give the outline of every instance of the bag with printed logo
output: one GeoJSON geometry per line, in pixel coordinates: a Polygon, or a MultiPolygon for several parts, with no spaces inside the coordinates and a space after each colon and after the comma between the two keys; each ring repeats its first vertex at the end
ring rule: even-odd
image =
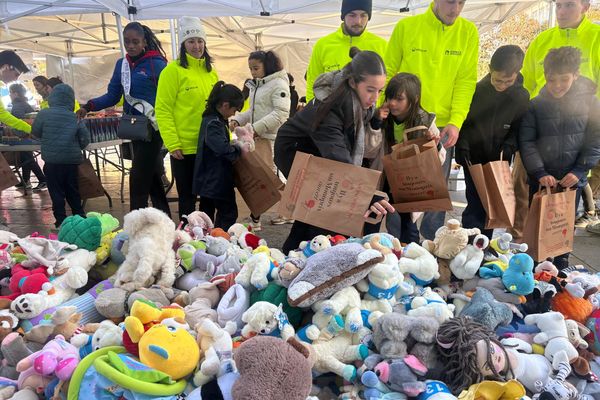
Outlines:
{"type": "MultiPolygon", "coordinates": [[[[338,233],[358,237],[363,236],[363,228],[365,223],[364,214],[369,208],[374,198],[387,199],[387,194],[378,191],[381,176],[381,172],[349,164],[331,160],[300,152],[296,153],[281,200],[279,211],[282,216],[338,233]]],[[[370,218],[366,222],[373,223],[380,222],[381,218],[370,218]]]]}
{"type": "Polygon", "coordinates": [[[542,261],[549,257],[553,257],[567,253],[573,250],[576,198],[576,190],[569,190],[558,192],[549,192],[545,189],[540,189],[533,197],[525,224],[523,235],[523,243],[527,243],[529,247],[527,253],[536,261],[542,261]]]}
{"type": "Polygon", "coordinates": [[[408,140],[394,146],[391,153],[383,157],[384,170],[390,187],[395,209],[399,212],[448,211],[452,210],[452,203],[450,199],[447,182],[442,170],[436,142],[421,137],[420,139],[408,140]]]}

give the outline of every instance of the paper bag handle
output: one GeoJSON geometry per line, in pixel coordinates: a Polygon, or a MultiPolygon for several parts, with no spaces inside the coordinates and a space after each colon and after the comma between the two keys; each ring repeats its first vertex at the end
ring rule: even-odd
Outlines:
{"type": "Polygon", "coordinates": [[[411,127],[413,128],[404,129],[403,134],[403,141],[405,144],[408,140],[407,134],[416,131],[422,130],[426,130],[430,129],[426,126],[424,125],[418,125],[420,126],[411,127]]]}
{"type": "MultiPolygon", "coordinates": [[[[383,218],[383,214],[382,214],[375,218],[371,217],[370,217],[366,219],[365,220],[366,223],[375,224],[379,223],[383,218]]],[[[386,192],[378,191],[374,191],[374,196],[382,197],[382,200],[386,200],[389,201],[389,197],[386,192]]]]}

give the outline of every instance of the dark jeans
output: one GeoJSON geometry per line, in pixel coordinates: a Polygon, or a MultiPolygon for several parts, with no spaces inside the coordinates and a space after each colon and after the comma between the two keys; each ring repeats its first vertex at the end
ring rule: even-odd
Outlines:
{"type": "Polygon", "coordinates": [[[487,236],[491,241],[493,233],[493,229],[485,229],[485,225],[487,217],[487,214],[482,204],[474,183],[467,167],[463,167],[466,188],[465,193],[467,202],[467,206],[462,214],[462,226],[465,228],[479,228],[482,234],[487,236]]]}
{"type": "MultiPolygon", "coordinates": [[[[434,211],[432,212],[425,212],[421,222],[420,228],[421,234],[425,239],[433,240],[435,237],[435,233],[440,227],[444,225],[446,213],[445,211],[434,211]]],[[[446,160],[442,166],[442,171],[445,176],[447,183],[449,178],[454,152],[454,147],[447,149],[446,160]]]]}
{"type": "Polygon", "coordinates": [[[226,231],[234,224],[236,223],[238,216],[238,212],[235,195],[234,192],[232,198],[226,199],[214,199],[202,197],[200,204],[200,210],[206,213],[214,223],[215,227],[221,228],[226,231]]]}
{"type": "Polygon", "coordinates": [[[170,209],[162,182],[161,177],[163,169],[164,170],[162,157],[160,158],[162,143],[162,139],[160,135],[157,131],[153,131],[151,142],[137,141],[132,141],[133,151],[133,157],[129,183],[131,203],[130,210],[134,210],[148,207],[148,197],[150,196],[153,207],[161,210],[170,216],[170,209]]]}
{"type": "MultiPolygon", "coordinates": [[[[569,265],[569,260],[570,252],[554,257],[553,264],[560,270],[567,268],[569,265]]],[[[534,179],[530,178],[528,179],[529,187],[529,203],[530,207],[534,195],[539,189],[539,183],[534,179]]],[[[575,209],[575,214],[572,218],[576,219],[577,210],[581,199],[582,187],[578,187],[576,190],[575,209]]]]}
{"type": "Polygon", "coordinates": [[[46,182],[46,178],[39,165],[35,159],[33,152],[19,152],[19,160],[22,167],[22,176],[24,182],[29,182],[32,171],[37,178],[39,183],[43,183],[46,182]]]}
{"type": "Polygon", "coordinates": [[[196,157],[195,153],[190,155],[184,155],[184,160],[179,160],[171,157],[171,166],[175,180],[178,195],[179,215],[180,221],[183,215],[188,215],[196,210],[197,195],[192,192],[193,179],[194,173],[194,166],[196,157]]]}
{"type": "MultiPolygon", "coordinates": [[[[409,243],[413,242],[418,243],[420,238],[419,231],[416,224],[412,221],[410,213],[400,213],[397,212],[393,213],[387,214],[386,219],[386,228],[388,233],[397,238],[403,243],[409,243]]],[[[366,223],[364,229],[364,234],[379,233],[381,224],[370,224],[366,223]]]]}
{"type": "Polygon", "coordinates": [[[65,198],[68,203],[72,211],[72,215],[78,215],[85,216],[78,188],[78,164],[59,164],[45,163],[44,168],[44,172],[47,179],[48,191],[51,197],[53,213],[56,220],[55,226],[59,227],[66,217],[65,202],[65,198]]]}

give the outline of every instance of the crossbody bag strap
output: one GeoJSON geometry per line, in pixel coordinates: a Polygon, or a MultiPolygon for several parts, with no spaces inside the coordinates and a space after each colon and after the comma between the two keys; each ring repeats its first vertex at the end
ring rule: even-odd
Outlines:
{"type": "Polygon", "coordinates": [[[121,81],[123,88],[125,101],[129,104],[135,109],[143,115],[147,116],[155,130],[158,130],[158,125],[156,120],[154,107],[149,103],[142,99],[135,98],[130,95],[131,85],[131,72],[128,60],[125,58],[123,58],[121,69],[121,81]]]}

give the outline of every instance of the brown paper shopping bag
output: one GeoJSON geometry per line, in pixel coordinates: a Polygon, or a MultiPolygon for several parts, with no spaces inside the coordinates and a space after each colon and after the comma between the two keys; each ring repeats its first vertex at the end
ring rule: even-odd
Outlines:
{"type": "Polygon", "coordinates": [[[551,193],[544,191],[537,192],[533,197],[525,225],[523,236],[523,242],[529,245],[528,253],[535,261],[542,261],[549,257],[554,257],[569,252],[573,250],[576,190],[568,190],[563,192],[551,193]]]}
{"type": "Polygon", "coordinates": [[[280,190],[284,187],[283,183],[255,152],[250,152],[239,158],[234,164],[234,183],[253,215],[257,216],[262,214],[278,202],[281,198],[280,190]]]}
{"type": "Polygon", "coordinates": [[[18,179],[15,175],[5,158],[3,154],[4,153],[0,153],[0,191],[8,188],[14,186],[19,183],[18,179]]]}
{"type": "Polygon", "coordinates": [[[104,196],[104,189],[89,159],[85,159],[78,167],[79,194],[82,200],[104,196]]]}
{"type": "Polygon", "coordinates": [[[495,161],[483,164],[469,165],[468,168],[483,206],[486,211],[487,216],[485,229],[503,228],[512,228],[514,224],[516,205],[513,183],[510,168],[508,161],[495,161]]]}
{"type": "Polygon", "coordinates": [[[280,214],[284,217],[293,219],[341,234],[361,237],[365,221],[363,216],[375,194],[387,198],[385,194],[377,191],[382,172],[322,158],[297,151],[282,197],[279,210],[280,214]]]}
{"type": "Polygon", "coordinates": [[[442,171],[440,160],[435,142],[423,138],[404,142],[393,147],[393,152],[383,157],[384,169],[394,202],[393,207],[400,212],[437,211],[448,211],[453,209],[446,180],[442,171]]]}

